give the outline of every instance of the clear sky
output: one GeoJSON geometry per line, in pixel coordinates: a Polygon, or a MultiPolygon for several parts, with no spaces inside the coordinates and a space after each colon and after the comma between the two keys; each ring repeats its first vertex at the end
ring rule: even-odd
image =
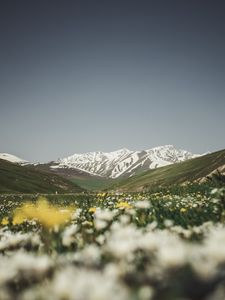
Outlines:
{"type": "Polygon", "coordinates": [[[225,149],[225,1],[211,0],[156,0],[113,0],[109,1],[87,0],[74,1],[40,0],[36,1],[8,0],[0,2],[0,152],[7,152],[32,161],[45,161],[52,160],[75,153],[101,150],[110,151],[125,147],[134,150],[146,149],[165,144],[173,144],[177,147],[197,153],[225,149]]]}

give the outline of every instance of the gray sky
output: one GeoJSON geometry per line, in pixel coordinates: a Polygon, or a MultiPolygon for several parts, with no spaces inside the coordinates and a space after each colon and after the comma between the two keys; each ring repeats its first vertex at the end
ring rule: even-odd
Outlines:
{"type": "Polygon", "coordinates": [[[78,152],[100,151],[111,151],[124,147],[134,150],[148,149],[159,145],[170,144],[197,153],[217,150],[225,148],[225,34],[224,1],[191,0],[163,1],[124,0],[102,1],[85,0],[75,1],[40,1],[9,1],[0,2],[0,152],[7,152],[32,161],[45,161],[52,160],[78,152]]]}

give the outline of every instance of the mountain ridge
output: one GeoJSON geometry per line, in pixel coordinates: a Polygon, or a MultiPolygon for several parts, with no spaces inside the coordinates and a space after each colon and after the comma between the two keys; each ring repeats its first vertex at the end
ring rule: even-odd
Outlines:
{"type": "Polygon", "coordinates": [[[147,170],[169,165],[178,162],[184,161],[188,159],[200,156],[200,155],[192,153],[188,151],[180,149],[176,149],[173,145],[165,145],[163,146],[159,146],[145,150],[130,150],[126,148],[122,148],[118,150],[107,152],[99,151],[83,153],[76,153],[67,157],[58,159],[57,161],[53,161],[46,163],[30,163],[13,155],[5,153],[0,153],[0,158],[22,165],[28,164],[42,168],[52,172],[60,173],[67,177],[66,173],[70,174],[69,177],[73,177],[72,173],[76,175],[82,173],[85,175],[95,176],[99,178],[109,178],[114,179],[122,177],[128,178],[147,170]]]}
{"type": "Polygon", "coordinates": [[[104,152],[100,151],[83,153],[84,154],[77,153],[54,162],[54,165],[50,168],[54,169],[61,168],[78,169],[82,171],[88,172],[93,175],[111,178],[117,178],[121,176],[130,177],[140,172],[150,169],[152,169],[182,161],[199,156],[198,154],[193,154],[185,150],[176,149],[173,145],[167,145],[163,146],[160,146],[145,150],[135,151],[124,148],[110,152],[104,152]]]}
{"type": "Polygon", "coordinates": [[[207,183],[211,184],[216,183],[216,184],[221,183],[224,185],[225,179],[225,149],[210,153],[188,160],[163,167],[146,171],[129,178],[122,179],[114,184],[111,189],[122,191],[128,191],[132,192],[143,191],[148,191],[155,187],[176,185],[192,183],[207,183]]]}
{"type": "Polygon", "coordinates": [[[13,163],[24,164],[28,163],[29,162],[16,156],[8,153],[0,153],[0,159],[8,161],[13,163]]]}

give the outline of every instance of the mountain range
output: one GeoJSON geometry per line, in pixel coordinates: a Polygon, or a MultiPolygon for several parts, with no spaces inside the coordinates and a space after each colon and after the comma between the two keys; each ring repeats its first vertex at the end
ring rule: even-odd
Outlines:
{"type": "Polygon", "coordinates": [[[178,162],[185,161],[185,160],[199,156],[200,155],[193,154],[185,150],[178,150],[172,145],[165,145],[146,150],[138,151],[133,151],[126,149],[126,148],[111,152],[92,152],[81,154],[74,154],[68,157],[60,159],[52,164],[49,168],[54,169],[75,169],[89,173],[93,175],[115,179],[121,177],[130,177],[144,171],[172,164],[178,162]]]}
{"type": "MultiPolygon", "coordinates": [[[[73,171],[89,175],[115,179],[121,177],[131,177],[142,172],[147,170],[169,165],[177,162],[181,162],[198,156],[200,155],[193,154],[185,150],[176,149],[173,145],[165,145],[146,150],[136,151],[129,150],[125,148],[111,152],[92,152],[81,154],[76,154],[54,161],[42,165],[48,166],[49,171],[60,173],[69,172],[71,175],[73,171]]],[[[0,154],[0,159],[4,159],[13,162],[22,164],[26,164],[26,161],[9,154],[4,153],[0,154]]]]}
{"type": "Polygon", "coordinates": [[[169,186],[174,185],[185,184],[191,182],[224,185],[225,181],[225,150],[202,155],[196,155],[184,150],[177,150],[171,145],[167,145],[147,150],[139,151],[132,151],[127,149],[123,149],[107,153],[103,152],[94,152],[82,154],[75,154],[69,157],[43,164],[34,164],[28,162],[13,155],[5,153],[0,153],[0,193],[22,193],[47,192],[45,193],[57,192],[61,193],[91,191],[107,190],[126,191],[148,191],[155,187],[169,186]]]}

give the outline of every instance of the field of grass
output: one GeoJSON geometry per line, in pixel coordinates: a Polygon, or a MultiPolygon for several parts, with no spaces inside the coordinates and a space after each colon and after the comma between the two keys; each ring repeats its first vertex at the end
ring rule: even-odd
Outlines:
{"type": "Polygon", "coordinates": [[[225,188],[213,189],[206,185],[190,184],[186,186],[173,186],[160,189],[147,193],[107,193],[47,195],[1,195],[0,200],[0,299],[9,300],[131,300],[225,300],[225,224],[225,188]]]}
{"type": "Polygon", "coordinates": [[[97,191],[106,189],[112,186],[112,185],[115,181],[115,180],[108,178],[103,178],[97,177],[97,178],[93,176],[94,177],[85,178],[81,178],[71,179],[72,183],[73,182],[84,189],[90,191],[97,191]]]}
{"type": "Polygon", "coordinates": [[[97,191],[108,188],[110,186],[116,181],[112,179],[95,175],[91,175],[91,174],[84,171],[78,170],[80,169],[60,168],[51,168],[52,164],[50,163],[48,164],[41,164],[34,167],[36,168],[34,169],[47,171],[53,173],[51,174],[56,174],[76,184],[85,190],[90,191],[97,191]]]}
{"type": "Polygon", "coordinates": [[[167,166],[147,171],[127,179],[116,182],[113,187],[115,189],[130,191],[148,190],[156,186],[169,186],[175,184],[180,184],[188,182],[193,182],[198,179],[206,176],[214,170],[221,166],[225,165],[225,150],[224,150],[193,159],[167,166]]]}
{"type": "Polygon", "coordinates": [[[37,170],[31,166],[22,166],[15,164],[9,162],[4,160],[0,160],[0,193],[54,193],[57,191],[58,193],[73,192],[81,192],[84,190],[78,186],[70,181],[59,176],[45,171],[37,170]]]}

